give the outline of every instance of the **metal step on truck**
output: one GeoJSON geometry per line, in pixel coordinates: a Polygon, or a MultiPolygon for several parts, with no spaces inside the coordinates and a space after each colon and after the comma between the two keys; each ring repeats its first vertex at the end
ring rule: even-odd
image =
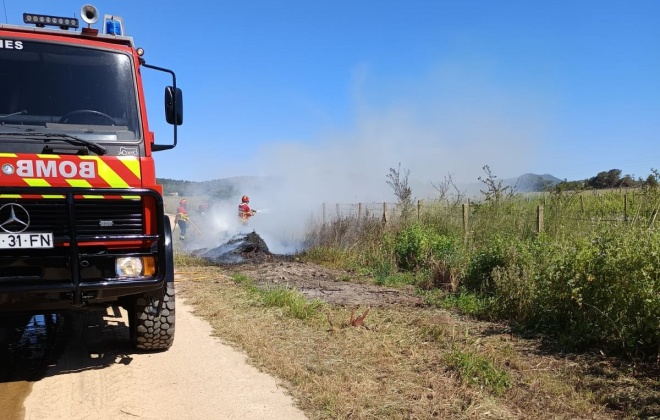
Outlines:
{"type": "Polygon", "coordinates": [[[173,71],[145,63],[143,48],[136,48],[132,38],[123,34],[123,18],[106,14],[101,22],[97,7],[84,5],[78,18],[23,13],[23,25],[0,24],[0,314],[4,317],[95,310],[121,306],[128,312],[131,340],[138,349],[165,350],[173,344],[175,320],[173,250],[170,224],[164,213],[162,186],[157,184],[153,153],[174,148],[177,143],[177,127],[183,123],[182,94],[173,71]],[[165,119],[173,128],[173,139],[167,144],[157,144],[148,124],[142,77],[153,71],[167,73],[173,84],[165,87],[165,119]]]}

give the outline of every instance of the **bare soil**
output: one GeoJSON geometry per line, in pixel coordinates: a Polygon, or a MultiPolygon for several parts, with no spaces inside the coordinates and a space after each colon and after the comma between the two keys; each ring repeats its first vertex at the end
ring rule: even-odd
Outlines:
{"type": "Polygon", "coordinates": [[[357,281],[353,278],[349,280],[348,275],[345,271],[332,269],[310,263],[304,263],[292,258],[274,258],[270,261],[257,264],[246,264],[230,269],[244,274],[253,279],[256,285],[265,288],[270,288],[279,286],[295,289],[310,299],[318,299],[330,304],[345,306],[361,306],[378,307],[390,305],[422,306],[422,298],[414,293],[413,288],[399,289],[378,286],[370,283],[357,281]]]}
{"type": "Polygon", "coordinates": [[[400,289],[381,287],[367,281],[360,281],[359,277],[345,271],[333,269],[310,263],[304,263],[298,258],[294,256],[272,254],[258,233],[253,232],[243,235],[239,235],[216,249],[202,249],[193,251],[193,255],[199,256],[223,267],[229,272],[240,272],[253,280],[255,285],[263,288],[284,287],[295,289],[309,299],[318,299],[327,303],[342,306],[353,306],[360,305],[378,307],[385,305],[395,305],[418,306],[422,305],[422,299],[414,293],[414,288],[400,289]]]}

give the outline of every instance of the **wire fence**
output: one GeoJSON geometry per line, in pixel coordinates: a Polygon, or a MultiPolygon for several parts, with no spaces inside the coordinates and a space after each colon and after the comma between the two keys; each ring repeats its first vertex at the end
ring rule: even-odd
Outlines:
{"type": "Polygon", "coordinates": [[[406,206],[392,202],[348,203],[323,203],[319,218],[323,225],[340,220],[379,220],[384,224],[395,223],[404,218],[409,221],[442,225],[454,229],[460,229],[466,234],[487,230],[491,231],[496,227],[500,230],[528,234],[546,232],[552,234],[559,234],[563,232],[581,233],[603,223],[622,223],[654,227],[660,205],[660,195],[659,191],[615,190],[560,194],[542,193],[521,195],[495,202],[487,201],[476,201],[454,202],[446,200],[419,200],[406,206]]]}

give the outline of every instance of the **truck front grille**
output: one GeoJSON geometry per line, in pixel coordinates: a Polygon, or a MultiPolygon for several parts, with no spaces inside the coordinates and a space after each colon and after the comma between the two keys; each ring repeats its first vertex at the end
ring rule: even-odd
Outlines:
{"type": "MultiPolygon", "coordinates": [[[[144,218],[142,204],[140,199],[80,199],[75,201],[73,211],[77,236],[88,235],[101,236],[110,235],[139,235],[144,234],[144,218]]],[[[53,232],[56,239],[68,236],[71,234],[67,213],[67,205],[65,199],[9,199],[1,198],[0,207],[9,203],[17,203],[24,207],[30,216],[29,228],[24,232],[53,232]]]]}

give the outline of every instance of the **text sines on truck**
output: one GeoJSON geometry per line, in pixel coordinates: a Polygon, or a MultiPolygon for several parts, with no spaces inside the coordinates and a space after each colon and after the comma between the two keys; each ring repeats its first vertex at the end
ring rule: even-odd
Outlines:
{"type": "Polygon", "coordinates": [[[123,21],[120,17],[105,15],[101,31],[92,27],[100,18],[95,6],[86,5],[81,8],[81,19],[23,13],[24,25],[0,25],[0,312],[3,317],[82,310],[106,309],[110,306],[121,306],[128,312],[131,340],[139,349],[164,350],[172,345],[174,334],[174,285],[173,252],[170,224],[164,213],[162,186],[157,184],[152,152],[174,148],[177,142],[177,126],[182,124],[182,96],[173,71],[147,64],[143,58],[144,50],[135,47],[132,38],[122,34],[123,21]],[[142,79],[146,68],[171,74],[172,86],[165,87],[165,118],[174,128],[173,144],[155,144],[155,135],[149,129],[142,79]]]}

